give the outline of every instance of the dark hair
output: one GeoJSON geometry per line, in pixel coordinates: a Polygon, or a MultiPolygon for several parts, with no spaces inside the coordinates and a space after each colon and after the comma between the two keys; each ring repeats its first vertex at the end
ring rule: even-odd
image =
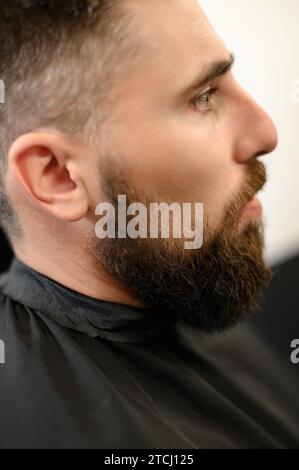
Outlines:
{"type": "Polygon", "coordinates": [[[17,220],[9,202],[4,183],[7,166],[7,154],[10,146],[17,137],[34,129],[50,127],[72,134],[82,132],[87,139],[92,139],[93,132],[98,133],[105,116],[105,108],[112,85],[129,67],[139,55],[140,41],[132,41],[136,30],[133,15],[123,7],[124,3],[120,0],[7,0],[1,3],[0,26],[0,79],[5,83],[5,104],[0,104],[0,223],[9,234],[17,230],[17,220]]]}

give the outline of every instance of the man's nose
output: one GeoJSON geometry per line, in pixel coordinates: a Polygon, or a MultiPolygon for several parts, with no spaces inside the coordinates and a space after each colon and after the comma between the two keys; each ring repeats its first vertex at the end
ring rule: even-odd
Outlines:
{"type": "Polygon", "coordinates": [[[255,157],[261,156],[270,153],[274,151],[278,144],[278,137],[277,130],[271,118],[256,102],[246,91],[239,87],[238,118],[237,127],[238,131],[237,142],[237,147],[235,153],[235,157],[240,163],[245,162],[255,157]]]}

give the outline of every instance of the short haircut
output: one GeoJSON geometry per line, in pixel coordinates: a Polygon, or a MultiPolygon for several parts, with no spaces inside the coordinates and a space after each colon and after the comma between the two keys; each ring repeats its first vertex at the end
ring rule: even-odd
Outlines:
{"type": "Polygon", "coordinates": [[[5,103],[0,105],[0,223],[8,235],[17,234],[19,228],[15,213],[10,204],[5,186],[5,176],[7,169],[7,154],[12,143],[18,136],[39,128],[53,128],[66,133],[75,134],[82,133],[87,140],[91,140],[98,134],[108,112],[109,92],[113,87],[139,60],[142,42],[137,37],[137,29],[132,12],[124,8],[125,0],[10,0],[1,3],[0,26],[0,79],[5,85],[5,103]]]}

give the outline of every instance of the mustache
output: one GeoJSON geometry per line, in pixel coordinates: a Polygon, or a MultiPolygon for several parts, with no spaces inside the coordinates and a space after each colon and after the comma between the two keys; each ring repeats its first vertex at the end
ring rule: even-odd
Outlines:
{"type": "Polygon", "coordinates": [[[259,160],[256,159],[249,162],[248,163],[245,170],[245,176],[244,187],[231,203],[228,206],[225,217],[227,221],[227,225],[231,227],[236,225],[240,219],[244,210],[246,206],[253,198],[257,193],[263,189],[267,181],[267,173],[265,165],[259,160]]]}
{"type": "Polygon", "coordinates": [[[260,191],[263,189],[267,181],[267,173],[265,165],[261,161],[257,160],[252,160],[254,161],[250,162],[246,168],[246,184],[245,182],[246,187],[242,194],[243,197],[247,199],[246,204],[260,191]]]}

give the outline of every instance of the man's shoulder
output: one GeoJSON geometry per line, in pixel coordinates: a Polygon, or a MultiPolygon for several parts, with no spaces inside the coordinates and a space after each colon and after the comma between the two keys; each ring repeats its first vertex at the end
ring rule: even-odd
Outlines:
{"type": "Polygon", "coordinates": [[[0,313],[2,308],[2,306],[7,300],[9,297],[6,291],[5,287],[7,283],[9,273],[8,272],[1,273],[0,276],[0,313]]]}
{"type": "MultiPolygon", "coordinates": [[[[5,288],[4,288],[7,276],[7,273],[0,275],[0,319],[6,314],[7,310],[7,303],[9,298],[5,292],[5,288]]],[[[0,323],[0,327],[1,329],[1,325],[0,323]]]]}
{"type": "Polygon", "coordinates": [[[26,309],[26,306],[19,302],[16,296],[16,299],[12,293],[12,286],[10,285],[7,291],[7,286],[8,272],[0,275],[0,335],[6,331],[8,327],[12,328],[12,324],[7,321],[21,314],[24,321],[25,317],[23,314],[26,309]]]}

